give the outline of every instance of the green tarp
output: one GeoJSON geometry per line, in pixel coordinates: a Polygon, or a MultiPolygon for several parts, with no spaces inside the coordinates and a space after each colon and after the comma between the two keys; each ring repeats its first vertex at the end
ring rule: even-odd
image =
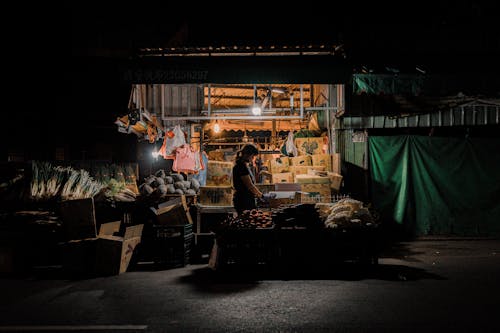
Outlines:
{"type": "Polygon", "coordinates": [[[372,181],[372,199],[376,208],[380,210],[382,217],[403,225],[408,230],[416,235],[451,234],[467,236],[480,235],[500,235],[500,139],[465,139],[413,136],[369,137],[370,170],[372,181]]]}
{"type": "Polygon", "coordinates": [[[416,96],[421,95],[425,80],[424,76],[420,75],[408,75],[401,74],[397,75],[381,74],[353,74],[353,92],[355,95],[365,93],[369,95],[405,95],[416,96]]]}

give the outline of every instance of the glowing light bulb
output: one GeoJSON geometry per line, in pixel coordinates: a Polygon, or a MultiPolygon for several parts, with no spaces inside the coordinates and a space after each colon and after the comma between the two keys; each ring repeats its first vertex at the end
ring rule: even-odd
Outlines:
{"type": "Polygon", "coordinates": [[[262,114],[262,108],[259,106],[256,106],[252,107],[251,111],[253,115],[258,116],[262,114]]]}
{"type": "Polygon", "coordinates": [[[220,130],[220,125],[216,122],[214,125],[213,129],[215,133],[219,133],[221,129],[220,130]]]}

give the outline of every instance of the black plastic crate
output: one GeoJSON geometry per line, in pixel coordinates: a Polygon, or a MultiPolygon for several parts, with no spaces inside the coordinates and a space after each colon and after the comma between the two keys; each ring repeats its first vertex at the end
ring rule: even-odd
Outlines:
{"type": "Polygon", "coordinates": [[[184,238],[192,235],[192,224],[188,224],[184,225],[177,226],[157,225],[152,225],[152,237],[154,240],[158,240],[174,238],[184,238]]]}
{"type": "Polygon", "coordinates": [[[154,262],[162,265],[176,267],[182,267],[189,263],[191,249],[194,237],[191,224],[187,224],[182,226],[176,226],[154,225],[152,235],[152,257],[154,262]]]}

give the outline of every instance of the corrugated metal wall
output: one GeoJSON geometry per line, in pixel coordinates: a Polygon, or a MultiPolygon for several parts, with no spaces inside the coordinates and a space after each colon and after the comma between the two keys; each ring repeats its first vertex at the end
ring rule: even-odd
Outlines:
{"type": "Polygon", "coordinates": [[[169,121],[164,118],[171,116],[199,116],[203,106],[203,85],[191,84],[149,84],[145,85],[136,85],[141,96],[139,104],[144,106],[147,111],[161,118],[165,127],[171,127],[178,124],[185,125],[186,121],[169,121]]]}
{"type": "Polygon", "coordinates": [[[367,169],[367,142],[353,142],[353,137],[356,130],[350,129],[348,130],[337,130],[337,147],[338,151],[341,155],[343,162],[347,162],[364,169],[367,169]]]}
{"type": "MultiPolygon", "coordinates": [[[[337,130],[337,142],[336,147],[341,156],[341,172],[344,178],[344,187],[343,192],[348,193],[354,198],[364,201],[369,200],[369,185],[368,158],[368,147],[367,142],[353,142],[353,138],[356,134],[357,131],[350,129],[348,130],[337,130]]],[[[363,132],[359,134],[365,134],[363,132]]]]}
{"type": "Polygon", "coordinates": [[[419,115],[412,115],[407,117],[391,118],[387,116],[349,117],[344,117],[342,121],[342,128],[346,129],[375,128],[394,128],[417,127],[465,126],[496,125],[500,124],[500,106],[496,105],[480,104],[473,104],[444,110],[432,113],[419,115]]]}

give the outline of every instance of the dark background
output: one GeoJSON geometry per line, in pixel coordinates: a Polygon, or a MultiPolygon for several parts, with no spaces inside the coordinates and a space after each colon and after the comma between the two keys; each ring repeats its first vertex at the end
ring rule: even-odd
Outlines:
{"type": "Polygon", "coordinates": [[[3,23],[6,44],[10,45],[4,64],[4,72],[15,70],[9,81],[11,89],[4,105],[8,121],[2,132],[4,144],[1,153],[1,160],[6,162],[8,154],[17,153],[25,159],[54,159],[56,147],[64,149],[66,159],[111,159],[119,161],[135,160],[137,137],[118,133],[113,123],[117,116],[126,112],[130,86],[116,75],[118,61],[135,58],[140,47],[228,45],[276,45],[343,44],[349,61],[355,69],[366,68],[381,73],[390,68],[413,73],[416,65],[430,73],[499,73],[500,37],[497,19],[498,6],[489,1],[441,1],[430,4],[405,2],[398,5],[382,6],[378,3],[330,4],[307,2],[300,6],[283,3],[270,4],[262,2],[242,3],[178,4],[154,2],[131,4],[120,2],[101,4],[76,1],[50,8],[45,5],[31,5],[29,11],[23,11],[23,16],[30,28],[10,33],[14,28],[3,23]]]}

